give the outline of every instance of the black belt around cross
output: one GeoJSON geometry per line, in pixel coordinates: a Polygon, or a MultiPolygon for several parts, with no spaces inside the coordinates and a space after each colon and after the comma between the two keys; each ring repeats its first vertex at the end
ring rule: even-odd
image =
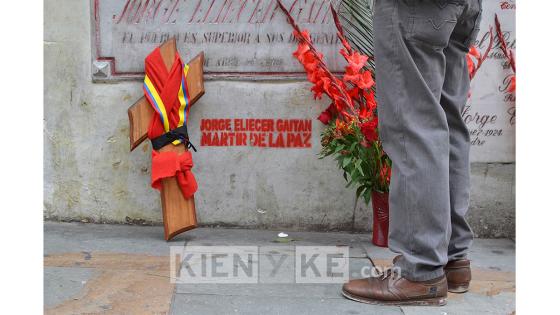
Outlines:
{"type": "Polygon", "coordinates": [[[197,151],[193,144],[190,142],[186,125],[177,128],[166,133],[151,140],[152,145],[153,149],[158,150],[164,147],[164,146],[173,142],[176,140],[181,140],[184,144],[187,149],[192,148],[195,152],[197,151]]]}

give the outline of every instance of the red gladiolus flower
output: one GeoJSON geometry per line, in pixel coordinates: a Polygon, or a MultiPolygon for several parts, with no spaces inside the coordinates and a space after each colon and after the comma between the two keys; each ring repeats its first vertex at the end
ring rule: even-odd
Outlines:
{"type": "Polygon", "coordinates": [[[467,65],[469,74],[469,78],[472,80],[484,60],[483,60],[481,55],[477,48],[473,45],[472,45],[469,50],[469,51],[466,56],[467,65]],[[476,65],[474,61],[474,60],[476,60],[476,65]]]}
{"type": "Polygon", "coordinates": [[[360,127],[360,129],[362,133],[367,140],[367,141],[371,143],[378,140],[378,136],[377,131],[378,120],[377,119],[373,119],[373,120],[363,123],[360,127]]]}
{"type": "Polygon", "coordinates": [[[319,115],[317,119],[321,121],[323,124],[328,125],[332,118],[332,117],[329,111],[327,110],[325,110],[319,115]]]}
{"type": "MultiPolygon", "coordinates": [[[[282,1],[277,0],[277,6],[283,11],[294,30],[294,36],[298,43],[297,49],[293,55],[303,67],[307,75],[308,81],[312,83],[311,90],[316,98],[320,98],[325,94],[331,101],[330,106],[316,118],[324,124],[335,122],[335,126],[327,132],[321,140],[321,144],[325,148],[333,144],[334,139],[344,139],[353,142],[341,151],[334,152],[343,155],[350,152],[350,145],[357,150],[361,150],[365,147],[375,147],[370,158],[375,161],[383,161],[383,164],[390,163],[386,154],[382,149],[377,130],[378,124],[378,119],[376,111],[377,105],[375,98],[373,72],[366,68],[369,57],[361,54],[352,48],[345,35],[334,7],[331,3],[330,8],[337,31],[337,37],[343,45],[340,53],[347,62],[344,74],[341,78],[330,71],[323,60],[323,56],[316,48],[307,30],[301,30],[287,8],[283,5],[282,1]],[[356,137],[346,137],[358,133],[357,127],[362,135],[359,144],[355,146],[356,137]]],[[[386,183],[390,176],[390,168],[376,165],[372,189],[388,190],[386,183]]]]}
{"type": "Polygon", "coordinates": [[[480,54],[478,50],[475,46],[471,46],[469,50],[468,54],[472,56],[476,59],[480,59],[481,58],[480,54]]]}
{"type": "MultiPolygon", "coordinates": [[[[316,56],[308,50],[303,56],[301,62],[307,72],[312,72],[316,70],[319,63],[316,56]]],[[[317,56],[322,59],[322,54],[321,56],[317,56]]]]}
{"type": "Polygon", "coordinates": [[[348,63],[348,65],[346,69],[348,74],[357,74],[365,65],[368,59],[368,57],[359,53],[355,51],[350,54],[350,55],[345,52],[347,51],[341,50],[341,54],[344,56],[348,63]]]}
{"type": "Polygon", "coordinates": [[[364,97],[366,101],[364,106],[361,107],[359,115],[360,119],[364,121],[368,119],[369,118],[374,116],[374,112],[377,107],[377,104],[375,99],[375,95],[373,91],[368,91],[364,93],[364,97]]]}
{"type": "Polygon", "coordinates": [[[323,90],[328,90],[331,83],[331,80],[326,76],[325,76],[321,78],[321,81],[323,85],[322,86],[323,90]]]}
{"type": "Polygon", "coordinates": [[[328,125],[332,118],[332,117],[329,111],[325,110],[319,115],[317,119],[321,121],[324,125],[328,125]]]}
{"type": "Polygon", "coordinates": [[[294,29],[294,33],[293,31],[295,37],[300,38],[300,37],[303,38],[309,42],[311,42],[311,38],[308,30],[304,30],[299,33],[295,30],[294,29]]]}
{"type": "Polygon", "coordinates": [[[511,79],[511,82],[509,87],[507,91],[510,93],[514,93],[516,90],[516,77],[514,74],[511,79]]]}
{"type": "Polygon", "coordinates": [[[467,60],[467,64],[469,75],[470,78],[472,79],[474,75],[475,67],[474,63],[471,58],[470,55],[470,51],[466,59],[467,60]]]}
{"type": "Polygon", "coordinates": [[[319,117],[317,119],[321,121],[323,124],[328,125],[333,118],[334,117],[336,117],[336,109],[334,105],[334,103],[331,103],[327,109],[321,113],[319,117]]]}
{"type": "Polygon", "coordinates": [[[375,98],[375,93],[372,91],[367,91],[364,93],[364,97],[366,101],[366,106],[368,110],[374,110],[377,108],[377,104],[375,98]]]}
{"type": "Polygon", "coordinates": [[[367,89],[371,88],[374,84],[373,78],[372,77],[371,72],[367,71],[364,71],[363,73],[351,75],[347,73],[343,76],[344,81],[350,82],[354,84],[361,89],[367,89]]]}
{"type": "Polygon", "coordinates": [[[314,99],[322,99],[323,89],[321,84],[319,83],[315,85],[311,88],[311,90],[314,94],[314,99]]]}
{"type": "Polygon", "coordinates": [[[314,86],[310,90],[314,92],[314,99],[320,99],[322,98],[322,94],[329,88],[330,83],[330,79],[327,77],[323,77],[317,79],[314,86]]]}
{"type": "Polygon", "coordinates": [[[355,100],[359,100],[360,92],[362,90],[357,87],[354,87],[348,91],[348,95],[353,99],[355,100]]]}
{"type": "Polygon", "coordinates": [[[493,30],[490,26],[489,34],[490,34],[487,48],[483,55],[479,51],[473,44],[469,49],[469,51],[466,56],[466,59],[468,70],[470,80],[472,80],[488,56],[490,51],[493,46],[493,30]]]}
{"type": "Polygon", "coordinates": [[[317,68],[316,70],[311,72],[307,72],[307,77],[310,82],[316,84],[319,80],[320,82],[323,77],[327,77],[326,76],[324,72],[321,68],[317,68]]]}
{"type": "Polygon", "coordinates": [[[293,56],[303,63],[304,57],[304,56],[310,49],[309,45],[308,45],[305,43],[299,43],[298,46],[297,50],[293,53],[293,56]]]}

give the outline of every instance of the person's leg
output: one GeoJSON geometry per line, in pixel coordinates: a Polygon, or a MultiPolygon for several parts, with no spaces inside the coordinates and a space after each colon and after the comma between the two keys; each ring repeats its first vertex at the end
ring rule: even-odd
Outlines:
{"type": "Polygon", "coordinates": [[[465,8],[465,0],[450,1],[377,0],[374,14],[376,73],[380,131],[383,146],[393,162],[393,172],[390,190],[390,211],[389,244],[390,249],[403,255],[394,265],[400,267],[404,278],[413,281],[423,281],[443,276],[443,267],[448,261],[448,246],[451,235],[450,176],[449,160],[450,148],[448,122],[440,101],[446,68],[444,49],[448,44],[452,33],[465,8]]]}
{"type": "Polygon", "coordinates": [[[451,219],[452,231],[448,249],[448,260],[452,261],[465,258],[473,239],[473,234],[465,217],[469,204],[470,164],[469,160],[470,140],[468,128],[462,119],[461,113],[467,101],[470,86],[470,82],[466,60],[466,55],[470,46],[478,34],[481,12],[481,0],[468,1],[466,10],[452,33],[448,47],[444,49],[446,68],[444,83],[440,102],[445,112],[449,129],[449,168],[451,219]]]}

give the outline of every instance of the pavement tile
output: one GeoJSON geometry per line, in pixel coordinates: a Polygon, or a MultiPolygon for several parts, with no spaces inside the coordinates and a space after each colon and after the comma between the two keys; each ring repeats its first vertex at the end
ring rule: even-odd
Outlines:
{"type": "Polygon", "coordinates": [[[507,315],[514,314],[515,310],[515,293],[503,293],[491,296],[469,293],[465,294],[451,294],[448,298],[448,304],[442,307],[424,307],[416,306],[400,307],[405,315],[467,315],[478,314],[507,315]]]}
{"type": "Polygon", "coordinates": [[[44,304],[47,308],[55,306],[67,300],[78,297],[85,286],[88,280],[98,273],[94,269],[84,268],[60,267],[44,267],[44,304]]]}
{"type": "Polygon", "coordinates": [[[168,314],[173,291],[173,287],[169,282],[168,278],[157,275],[135,270],[102,270],[99,274],[89,280],[81,291],[78,297],[64,301],[56,305],[45,308],[45,314],[96,314],[100,313],[113,314],[168,314]]]}
{"type": "Polygon", "coordinates": [[[45,274],[44,282],[45,290],[45,314],[95,314],[99,313],[114,314],[168,314],[174,289],[174,285],[170,282],[169,256],[156,256],[141,254],[115,253],[109,252],[87,252],[83,251],[58,254],[46,254],[44,258],[45,274]]]}
{"type": "Polygon", "coordinates": [[[86,252],[97,251],[127,253],[136,253],[158,255],[162,256],[169,255],[169,246],[177,245],[181,246],[185,244],[185,234],[175,240],[168,242],[163,241],[163,226],[142,226],[95,224],[44,222],[44,254],[72,252],[86,252]]]}
{"type": "Polygon", "coordinates": [[[326,298],[319,298],[305,295],[298,297],[282,297],[229,296],[199,295],[180,294],[176,294],[171,308],[171,314],[175,315],[186,314],[284,314],[363,314],[402,315],[401,310],[397,307],[379,306],[353,302],[349,300],[336,298],[332,299],[326,298]]]}

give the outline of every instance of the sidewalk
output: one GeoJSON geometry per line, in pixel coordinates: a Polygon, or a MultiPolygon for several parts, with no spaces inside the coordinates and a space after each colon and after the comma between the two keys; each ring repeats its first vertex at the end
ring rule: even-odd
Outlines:
{"type": "Polygon", "coordinates": [[[370,258],[378,265],[388,265],[394,255],[388,250],[375,247],[370,244],[370,235],[365,234],[302,232],[287,232],[293,241],[286,244],[274,242],[279,231],[200,228],[184,233],[171,242],[165,242],[162,237],[164,227],[63,223],[46,222],[44,226],[44,301],[46,314],[70,314],[93,313],[121,314],[344,314],[512,314],[515,309],[515,243],[509,240],[476,239],[470,257],[473,261],[473,280],[469,294],[449,294],[447,306],[441,307],[417,307],[375,306],[353,302],[341,297],[340,284],[171,284],[170,279],[169,246],[200,245],[290,246],[297,245],[335,245],[350,246],[350,278],[358,277],[362,267],[371,265],[370,258]]]}

